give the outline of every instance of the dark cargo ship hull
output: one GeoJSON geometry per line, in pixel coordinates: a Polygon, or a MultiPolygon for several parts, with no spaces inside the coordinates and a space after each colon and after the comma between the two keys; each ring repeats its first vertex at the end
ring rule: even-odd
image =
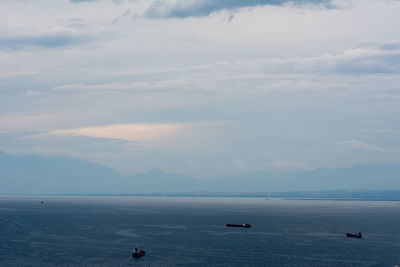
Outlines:
{"type": "Polygon", "coordinates": [[[251,225],[249,224],[226,224],[226,227],[232,227],[247,228],[251,228],[251,225]]]}
{"type": "Polygon", "coordinates": [[[346,233],[346,237],[357,238],[362,238],[362,234],[360,233],[354,234],[350,233],[346,233]]]}

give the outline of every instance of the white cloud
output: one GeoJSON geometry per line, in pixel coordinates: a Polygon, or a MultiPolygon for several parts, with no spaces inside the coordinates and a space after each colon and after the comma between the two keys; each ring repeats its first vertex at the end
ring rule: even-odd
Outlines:
{"type": "Polygon", "coordinates": [[[47,132],[50,135],[56,136],[85,137],[111,139],[127,141],[144,149],[159,149],[190,150],[192,149],[201,150],[207,149],[202,142],[212,142],[218,135],[219,129],[226,123],[217,121],[213,122],[201,121],[203,122],[171,123],[142,123],[120,124],[99,126],[56,130],[47,132]]]}
{"type": "MultiPolygon", "coordinates": [[[[154,69],[150,71],[137,69],[131,70],[124,70],[106,73],[110,82],[102,83],[76,83],[53,86],[53,91],[85,91],[89,92],[104,91],[149,92],[189,91],[230,93],[235,92],[244,92],[249,93],[259,91],[276,94],[322,93],[329,94],[329,89],[334,90],[346,88],[348,90],[364,88],[366,90],[373,84],[374,76],[380,75],[378,80],[382,86],[386,82],[393,83],[393,79],[398,80],[400,76],[400,50],[351,49],[336,55],[324,55],[315,57],[279,58],[271,58],[252,60],[220,61],[204,65],[194,65],[183,68],[154,69]]],[[[390,92],[397,94],[400,88],[394,84],[390,92]]],[[[105,73],[93,74],[92,80],[96,80],[105,73]]]]}
{"type": "Polygon", "coordinates": [[[282,59],[278,58],[272,58],[249,61],[249,60],[236,61],[234,66],[247,70],[257,70],[268,73],[344,73],[348,74],[394,72],[400,72],[400,49],[396,50],[364,49],[359,48],[347,50],[340,54],[328,54],[314,57],[294,58],[286,58],[282,59]]]}
{"type": "Polygon", "coordinates": [[[117,83],[91,84],[71,84],[61,85],[53,87],[53,90],[58,91],[132,91],[143,92],[147,91],[180,90],[188,89],[195,84],[198,86],[201,81],[187,78],[183,79],[176,79],[164,80],[135,82],[129,83],[130,82],[125,83],[121,82],[117,83]]]}
{"type": "Polygon", "coordinates": [[[338,143],[337,145],[340,147],[357,151],[362,151],[379,152],[384,153],[393,152],[393,150],[391,149],[384,148],[377,146],[372,145],[356,140],[353,140],[349,141],[343,141],[338,143]]]}
{"type": "Polygon", "coordinates": [[[119,140],[134,141],[143,142],[160,139],[174,134],[185,126],[181,124],[119,124],[117,125],[111,125],[92,127],[79,128],[75,129],[71,129],[57,130],[49,132],[49,134],[56,135],[80,136],[84,136],[98,138],[121,139],[119,140]]]}
{"type": "Polygon", "coordinates": [[[150,83],[144,82],[139,82],[135,83],[116,83],[94,84],[89,85],[79,84],[69,84],[57,86],[54,87],[53,90],[60,91],[80,91],[78,90],[87,91],[93,91],[114,90],[145,90],[149,88],[150,88],[150,83]]]}

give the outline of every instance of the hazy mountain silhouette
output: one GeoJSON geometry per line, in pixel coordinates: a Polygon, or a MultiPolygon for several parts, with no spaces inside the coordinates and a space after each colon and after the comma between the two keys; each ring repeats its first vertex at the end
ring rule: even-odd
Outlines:
{"type": "Polygon", "coordinates": [[[355,166],[346,168],[327,169],[321,168],[309,171],[273,172],[260,171],[234,176],[227,176],[204,180],[197,179],[188,175],[166,173],[160,170],[156,169],[130,176],[124,176],[112,169],[96,163],[90,163],[80,159],[64,157],[47,157],[34,155],[16,156],[9,155],[0,151],[0,194],[99,194],[103,193],[110,194],[151,193],[159,192],[164,193],[204,191],[221,192],[255,192],[288,191],[343,190],[400,190],[400,163],[381,163],[355,166]]]}
{"type": "Polygon", "coordinates": [[[248,173],[237,176],[229,176],[216,178],[210,181],[208,188],[225,188],[225,191],[237,191],[236,188],[241,188],[242,192],[269,191],[296,191],[337,190],[389,190],[400,189],[400,163],[375,163],[366,165],[358,165],[350,167],[329,169],[325,168],[319,168],[309,171],[273,172],[258,172],[248,173]]]}

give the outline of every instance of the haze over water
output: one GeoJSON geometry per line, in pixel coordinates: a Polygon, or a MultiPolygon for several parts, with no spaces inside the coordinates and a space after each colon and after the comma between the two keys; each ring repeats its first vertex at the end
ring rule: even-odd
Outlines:
{"type": "Polygon", "coordinates": [[[400,202],[301,200],[224,198],[183,198],[97,197],[1,197],[0,202],[0,266],[206,266],[394,266],[400,263],[400,202]],[[137,243],[146,250],[146,256],[139,259],[131,259],[131,252],[137,243]],[[235,228],[226,228],[225,223],[250,223],[253,227],[249,229],[235,228]],[[364,238],[360,239],[345,238],[345,232],[363,232],[364,238]]]}

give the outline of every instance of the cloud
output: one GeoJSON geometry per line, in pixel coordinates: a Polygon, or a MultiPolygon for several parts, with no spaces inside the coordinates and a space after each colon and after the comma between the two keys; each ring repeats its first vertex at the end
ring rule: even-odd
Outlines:
{"type": "Polygon", "coordinates": [[[10,72],[0,73],[0,80],[18,79],[27,79],[27,78],[41,75],[42,74],[37,72],[21,71],[12,71],[14,72],[10,72]]]}
{"type": "Polygon", "coordinates": [[[292,4],[298,6],[321,6],[327,8],[333,8],[334,6],[330,0],[305,0],[301,1],[281,0],[220,0],[216,1],[212,0],[178,0],[174,1],[156,0],[152,2],[152,3],[146,11],[144,16],[151,18],[176,18],[199,17],[208,16],[212,13],[224,10],[234,11],[245,8],[252,7],[269,5],[280,6],[288,4],[292,4]]]}
{"type": "Polygon", "coordinates": [[[177,79],[175,80],[169,80],[149,81],[126,83],[118,82],[120,83],[89,84],[91,85],[79,84],[69,84],[57,86],[52,89],[58,91],[139,91],[160,90],[164,90],[182,88],[188,87],[192,84],[193,80],[187,79],[177,79]]]}
{"type": "Polygon", "coordinates": [[[0,114],[0,131],[6,130],[7,131],[18,131],[16,132],[25,131],[30,131],[34,130],[34,131],[46,129],[46,125],[48,125],[50,121],[54,124],[57,124],[61,117],[59,113],[52,112],[51,114],[42,114],[39,112],[35,113],[29,114],[0,114]]]}
{"type": "Polygon", "coordinates": [[[129,18],[131,16],[131,12],[130,9],[127,9],[122,15],[116,18],[112,21],[112,24],[115,24],[121,20],[121,19],[125,18],[129,18]]]}
{"type": "Polygon", "coordinates": [[[90,127],[71,129],[57,130],[49,132],[50,135],[82,136],[98,138],[116,139],[128,141],[133,141],[144,142],[161,138],[171,135],[175,133],[184,126],[180,124],[118,124],[116,125],[108,125],[104,126],[90,127]]]}
{"type": "MultiPolygon", "coordinates": [[[[253,60],[222,61],[204,65],[190,66],[185,69],[168,69],[164,71],[160,70],[153,70],[147,75],[161,74],[168,71],[172,76],[175,71],[175,73],[180,74],[185,71],[189,71],[198,73],[207,71],[216,72],[235,72],[235,76],[239,75],[242,77],[250,73],[265,74],[309,73],[322,74],[338,73],[341,74],[353,74],[390,73],[400,73],[400,49],[384,49],[378,48],[359,48],[349,49],[337,54],[324,54],[319,56],[307,57],[269,58],[264,58],[253,60]]],[[[142,73],[139,71],[127,73],[125,75],[133,75],[136,73],[142,73]]],[[[392,42],[383,43],[382,41],[382,46],[392,42]]]]}
{"type": "Polygon", "coordinates": [[[360,47],[365,48],[383,50],[400,50],[400,40],[382,41],[372,40],[368,40],[370,41],[361,41],[360,43],[360,47]]]}
{"type": "Polygon", "coordinates": [[[53,136],[74,136],[98,138],[120,140],[139,143],[150,143],[159,142],[161,143],[167,140],[170,142],[175,142],[175,144],[184,142],[196,145],[195,138],[205,138],[208,136],[213,136],[212,130],[215,130],[224,125],[224,122],[220,121],[201,121],[199,122],[164,123],[141,123],[119,124],[78,128],[64,129],[49,131],[46,133],[53,136]]]}
{"type": "Polygon", "coordinates": [[[62,32],[46,33],[41,33],[34,35],[5,36],[0,36],[0,49],[5,50],[22,50],[28,48],[40,47],[49,48],[56,48],[68,46],[75,45],[83,44],[93,40],[93,36],[86,34],[80,33],[76,33],[69,31],[60,31],[62,32]]]}
{"type": "MultiPolygon", "coordinates": [[[[108,77],[108,81],[103,83],[79,83],[61,84],[53,87],[53,91],[109,92],[120,91],[142,93],[167,93],[172,91],[212,93],[253,92],[267,92],[271,94],[287,95],[292,94],[306,94],[320,92],[327,90],[374,90],[378,88],[386,88],[378,93],[393,96],[400,93],[397,84],[400,78],[400,50],[385,50],[361,48],[357,48],[344,51],[336,55],[328,54],[312,57],[270,58],[254,60],[243,60],[216,62],[205,65],[195,65],[184,68],[154,69],[150,71],[130,70],[102,73],[108,77]]],[[[102,80],[94,77],[93,81],[102,80]]]]}
{"type": "Polygon", "coordinates": [[[378,152],[385,153],[389,152],[393,152],[393,150],[392,149],[388,149],[372,145],[367,144],[363,142],[356,140],[352,140],[350,141],[343,141],[338,143],[337,145],[340,147],[341,147],[352,150],[361,151],[378,152]]]}
{"type": "Polygon", "coordinates": [[[150,84],[147,82],[138,82],[134,83],[116,83],[94,84],[89,85],[79,84],[69,84],[57,86],[53,88],[53,90],[58,91],[94,91],[121,90],[144,90],[150,87],[150,84]]]}
{"type": "Polygon", "coordinates": [[[367,49],[365,48],[357,48],[344,51],[343,53],[334,55],[328,54],[314,57],[302,58],[286,58],[282,59],[278,58],[267,59],[263,59],[252,61],[245,60],[236,62],[236,65],[240,65],[244,68],[251,68],[270,73],[341,73],[345,74],[376,73],[400,73],[400,50],[367,49]]]}
{"type": "Polygon", "coordinates": [[[400,73],[400,50],[390,50],[356,49],[347,51],[340,57],[333,69],[334,70],[341,73],[393,73],[400,73]]]}

